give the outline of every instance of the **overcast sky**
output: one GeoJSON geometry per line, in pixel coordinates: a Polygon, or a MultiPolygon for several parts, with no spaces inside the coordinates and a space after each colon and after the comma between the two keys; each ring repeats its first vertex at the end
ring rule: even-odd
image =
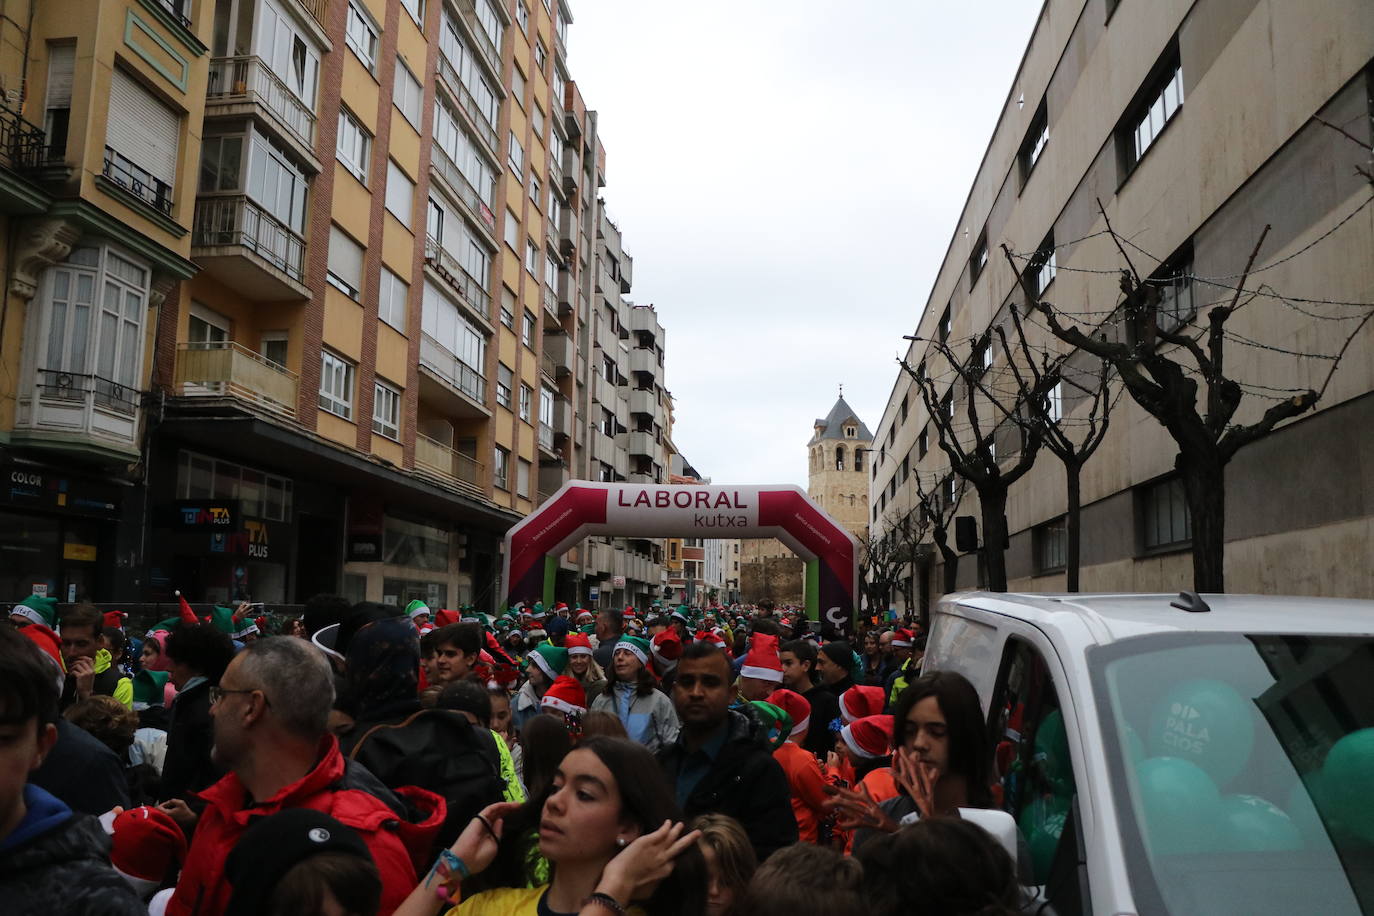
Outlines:
{"type": "Polygon", "coordinates": [[[806,483],[806,445],[813,421],[832,407],[839,388],[870,429],[876,427],[896,375],[902,335],[912,333],[1037,16],[1041,0],[846,0],[695,0],[574,0],[568,64],[588,106],[598,111],[607,157],[606,204],[634,260],[632,301],[656,305],[667,334],[666,377],[676,403],[675,442],[691,463],[717,483],[806,483]]]}

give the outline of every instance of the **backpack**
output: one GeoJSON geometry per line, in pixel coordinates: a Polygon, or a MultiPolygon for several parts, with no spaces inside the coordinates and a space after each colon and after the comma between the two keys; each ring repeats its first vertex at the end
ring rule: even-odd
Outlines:
{"type": "Polygon", "coordinates": [[[458,712],[442,709],[421,709],[399,723],[376,725],[364,733],[347,757],[361,764],[390,789],[411,785],[431,791],[446,799],[447,814],[436,838],[436,849],[450,846],[468,823],[485,807],[503,799],[505,783],[500,773],[500,754],[490,730],[472,724],[458,712]]]}

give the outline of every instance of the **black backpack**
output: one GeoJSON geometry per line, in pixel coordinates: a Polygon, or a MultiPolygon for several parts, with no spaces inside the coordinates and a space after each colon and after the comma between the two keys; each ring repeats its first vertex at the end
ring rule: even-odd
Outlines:
{"type": "Polygon", "coordinates": [[[472,724],[458,712],[442,709],[422,709],[398,723],[377,725],[364,732],[347,757],[363,765],[388,787],[394,789],[409,785],[425,789],[443,797],[447,805],[447,813],[436,840],[436,849],[449,846],[473,818],[485,807],[502,800],[506,786],[500,772],[500,755],[495,738],[489,730],[472,724]]]}

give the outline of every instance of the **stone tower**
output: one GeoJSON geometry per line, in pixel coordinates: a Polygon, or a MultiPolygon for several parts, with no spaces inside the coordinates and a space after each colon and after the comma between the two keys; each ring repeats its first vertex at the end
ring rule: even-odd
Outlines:
{"type": "Polygon", "coordinates": [[[841,386],[839,398],[826,416],[815,421],[813,436],[808,444],[809,454],[808,495],[836,520],[858,537],[867,531],[869,518],[868,483],[872,434],[845,400],[841,386]]]}

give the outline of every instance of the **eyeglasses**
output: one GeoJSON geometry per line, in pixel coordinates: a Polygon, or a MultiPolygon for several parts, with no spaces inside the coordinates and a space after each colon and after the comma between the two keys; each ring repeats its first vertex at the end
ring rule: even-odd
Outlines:
{"type": "Polygon", "coordinates": [[[217,686],[212,686],[209,690],[209,696],[211,705],[216,705],[226,696],[232,694],[242,694],[263,693],[264,704],[270,707],[270,702],[263,691],[259,688],[241,689],[227,689],[217,686]]]}

